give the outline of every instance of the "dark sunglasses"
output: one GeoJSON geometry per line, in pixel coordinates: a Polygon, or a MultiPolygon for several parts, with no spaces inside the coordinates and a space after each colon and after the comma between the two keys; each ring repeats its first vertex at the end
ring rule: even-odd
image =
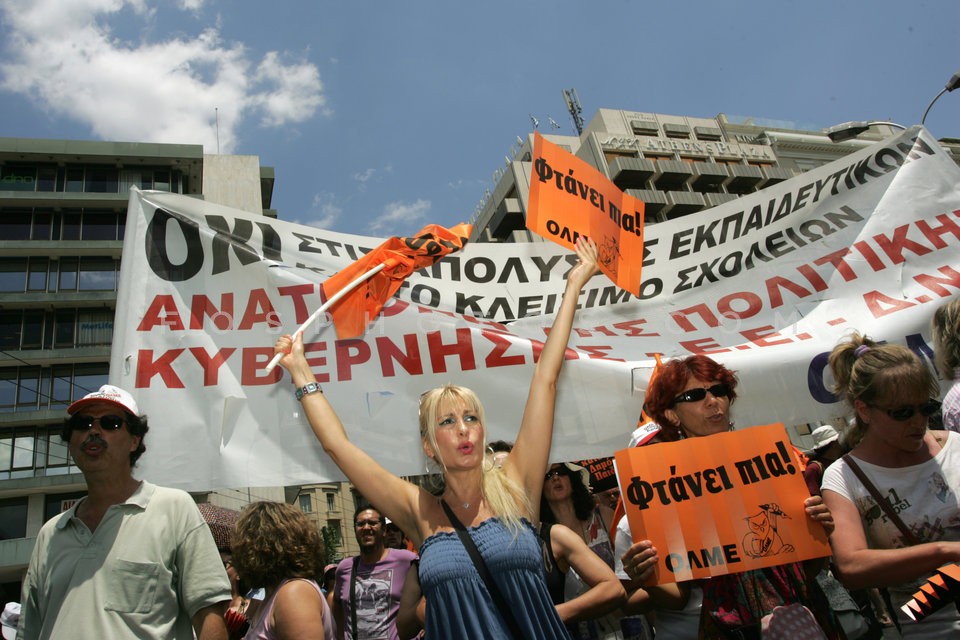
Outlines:
{"type": "Polygon", "coordinates": [[[697,388],[691,389],[677,396],[672,400],[671,404],[691,402],[698,402],[706,398],[707,391],[716,398],[729,397],[732,391],[730,385],[723,383],[719,383],[706,388],[697,388]]]}
{"type": "Polygon", "coordinates": [[[544,479],[547,481],[555,477],[568,476],[570,475],[566,467],[559,467],[554,469],[549,470],[545,475],[544,479]]]}
{"type": "Polygon", "coordinates": [[[116,431],[120,429],[126,421],[123,416],[115,415],[109,415],[98,417],[88,415],[74,414],[69,421],[69,425],[72,430],[78,430],[85,431],[91,429],[95,423],[99,423],[101,429],[108,431],[116,431]]]}
{"type": "Polygon", "coordinates": [[[919,405],[907,405],[890,409],[883,409],[889,417],[897,421],[902,422],[910,420],[918,412],[923,416],[929,418],[938,412],[941,407],[941,402],[931,399],[919,405]]]}

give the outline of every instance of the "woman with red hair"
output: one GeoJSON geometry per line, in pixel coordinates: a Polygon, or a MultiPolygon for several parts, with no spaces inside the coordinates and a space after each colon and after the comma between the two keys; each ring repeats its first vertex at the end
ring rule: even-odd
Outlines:
{"type": "MultiPolygon", "coordinates": [[[[699,617],[699,638],[761,638],[762,619],[778,606],[800,603],[812,611],[823,631],[818,637],[835,637],[834,624],[826,600],[813,585],[813,574],[808,577],[801,564],[791,563],[775,567],[719,576],[700,581],[698,585],[688,583],[645,588],[654,607],[659,605],[686,611],[688,621],[692,612],[685,609],[692,586],[702,589],[703,601],[699,617]]],[[[733,429],[730,408],[736,397],[737,377],[733,371],[703,354],[672,360],[663,365],[649,387],[645,399],[645,411],[661,428],[661,438],[670,441],[709,436],[733,429]]],[[[658,565],[659,558],[651,542],[645,540],[630,545],[616,567],[631,579],[629,591],[641,589],[658,565]]],[[[832,519],[819,496],[808,498],[805,504],[808,516],[832,529],[832,519]]],[[[630,542],[629,531],[618,525],[618,550],[622,551],[625,541],[630,542]]],[[[655,623],[658,637],[666,635],[655,623]]]]}

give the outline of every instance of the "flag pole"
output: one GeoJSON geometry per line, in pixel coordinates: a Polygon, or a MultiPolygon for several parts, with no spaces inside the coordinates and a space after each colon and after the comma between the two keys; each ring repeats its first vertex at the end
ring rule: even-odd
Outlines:
{"type": "MultiPolygon", "coordinates": [[[[322,314],[345,295],[365,281],[381,271],[395,261],[389,259],[371,269],[355,279],[334,294],[301,324],[293,335],[294,338],[302,333],[322,314]]],[[[285,354],[278,352],[268,364],[265,369],[265,373],[270,373],[276,366],[285,354]]]]}

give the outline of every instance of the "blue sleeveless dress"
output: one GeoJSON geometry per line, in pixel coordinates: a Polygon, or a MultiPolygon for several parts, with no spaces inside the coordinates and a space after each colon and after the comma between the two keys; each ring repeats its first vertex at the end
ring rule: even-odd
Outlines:
{"type": "MultiPolygon", "coordinates": [[[[511,640],[509,628],[488,592],[469,555],[455,532],[441,531],[427,538],[420,547],[419,579],[427,602],[425,628],[425,637],[472,640],[493,639],[511,640]]],[[[526,521],[516,537],[496,518],[491,518],[468,530],[527,640],[569,639],[568,632],[557,614],[546,587],[542,553],[536,534],[526,521]]]]}

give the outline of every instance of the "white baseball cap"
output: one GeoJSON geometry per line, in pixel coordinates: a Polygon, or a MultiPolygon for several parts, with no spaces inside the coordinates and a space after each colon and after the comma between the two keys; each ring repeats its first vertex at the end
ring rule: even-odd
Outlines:
{"type": "Polygon", "coordinates": [[[0,614],[0,630],[2,630],[2,638],[5,640],[14,640],[16,636],[21,610],[21,604],[16,602],[8,602],[4,608],[2,614],[0,614]]]}
{"type": "Polygon", "coordinates": [[[115,405],[121,408],[134,416],[139,416],[140,414],[137,404],[131,394],[124,390],[112,385],[102,385],[98,391],[90,393],[70,405],[67,410],[68,414],[72,415],[81,409],[88,405],[99,402],[104,402],[115,405]]]}

